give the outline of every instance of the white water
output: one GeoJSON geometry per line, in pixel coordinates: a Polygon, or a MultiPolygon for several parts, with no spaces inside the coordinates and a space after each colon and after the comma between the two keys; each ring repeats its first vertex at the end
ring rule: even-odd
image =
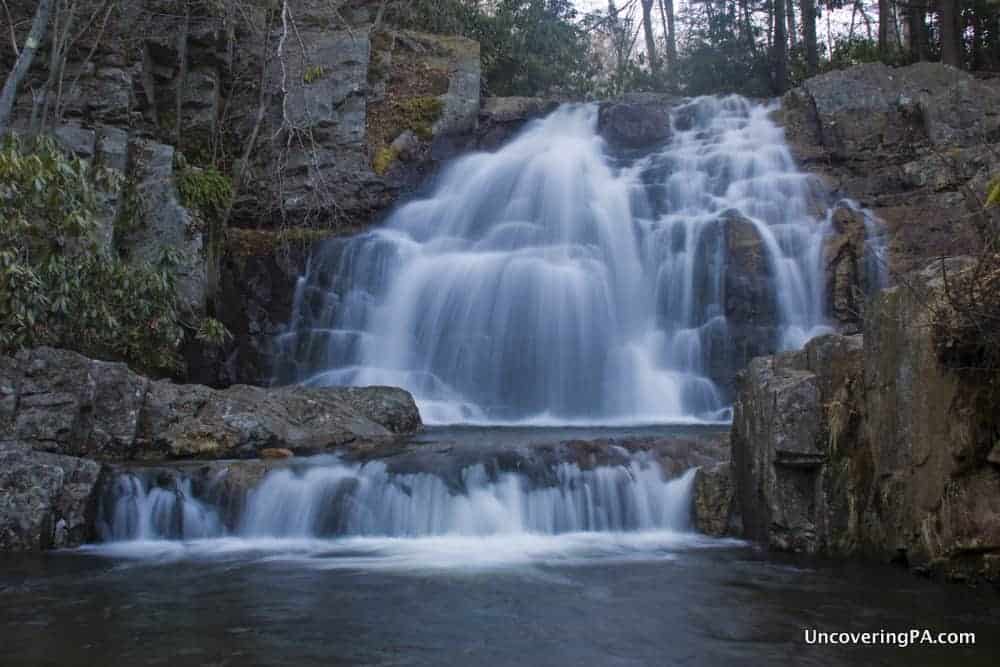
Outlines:
{"type": "Polygon", "coordinates": [[[224,477],[195,484],[188,477],[136,472],[119,474],[104,491],[98,508],[97,527],[104,544],[89,546],[91,551],[115,557],[167,559],[209,557],[244,557],[249,553],[268,558],[308,561],[323,567],[401,568],[511,565],[533,562],[603,559],[668,558],[675,549],[708,545],[712,542],[691,532],[690,521],[693,470],[676,479],[666,480],[658,463],[638,456],[627,465],[582,470],[570,463],[557,464],[545,479],[534,481],[514,472],[489,473],[482,464],[465,468],[451,488],[441,477],[427,473],[392,475],[383,464],[347,465],[332,457],[316,457],[302,467],[272,471],[251,491],[227,526],[222,507],[235,501],[221,493],[224,477]]]}
{"type": "Polygon", "coordinates": [[[780,129],[768,118],[769,108],[738,97],[696,99],[674,113],[687,119],[667,145],[653,148],[643,157],[612,160],[596,130],[597,106],[567,106],[534,123],[500,151],[470,155],[451,164],[428,197],[400,207],[383,227],[345,241],[332,241],[315,255],[297,287],[291,331],[282,338],[280,379],[318,385],[397,385],[413,392],[426,423],[654,423],[728,420],[728,399],[709,372],[731,347],[725,309],[725,220],[736,217],[752,222],[765,248],[778,315],[774,349],[795,348],[826,328],[821,261],[825,217],[812,214],[813,181],[795,167],[780,129]]]}

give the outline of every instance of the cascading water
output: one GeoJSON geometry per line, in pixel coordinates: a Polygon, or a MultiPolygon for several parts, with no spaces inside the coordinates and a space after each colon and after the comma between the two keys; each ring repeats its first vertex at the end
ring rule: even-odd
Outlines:
{"type": "Polygon", "coordinates": [[[547,559],[610,557],[663,558],[679,546],[700,546],[707,543],[689,529],[694,469],[669,481],[654,457],[635,455],[624,464],[582,469],[576,463],[552,463],[540,476],[496,469],[494,465],[474,464],[450,474],[391,472],[384,463],[348,464],[329,456],[314,457],[271,472],[248,491],[222,473],[208,478],[163,471],[122,471],[106,483],[98,504],[96,527],[102,542],[87,548],[114,557],[214,556],[262,553],[287,558],[303,558],[326,567],[388,568],[489,566],[517,564],[547,559]]]}
{"type": "Polygon", "coordinates": [[[430,196],[400,207],[383,227],[350,239],[330,241],[313,257],[296,290],[293,322],[281,341],[279,380],[317,385],[395,384],[413,392],[426,423],[486,422],[645,423],[728,420],[728,399],[711,372],[729,345],[724,288],[726,223],[737,218],[754,226],[765,252],[777,311],[773,348],[795,348],[825,329],[821,256],[825,217],[815,209],[811,178],[796,168],[779,128],[769,119],[770,107],[734,97],[696,99],[673,111],[673,138],[640,158],[611,158],[597,131],[597,106],[565,106],[533,124],[500,151],[463,157],[445,171],[430,196]]]}
{"type": "Polygon", "coordinates": [[[482,463],[461,469],[457,486],[432,473],[392,474],[383,463],[347,464],[330,457],[318,457],[299,467],[271,471],[232,513],[222,506],[234,501],[219,490],[224,478],[200,484],[196,493],[191,479],[183,476],[165,478],[160,473],[120,473],[104,491],[98,509],[97,532],[104,541],[197,539],[230,536],[249,538],[329,538],[351,536],[405,537],[513,535],[523,533],[547,534],[665,530],[688,531],[693,470],[674,480],[665,480],[662,469],[655,461],[635,459],[627,465],[599,467],[582,471],[575,463],[556,463],[544,480],[533,480],[516,472],[490,472],[482,463]]]}

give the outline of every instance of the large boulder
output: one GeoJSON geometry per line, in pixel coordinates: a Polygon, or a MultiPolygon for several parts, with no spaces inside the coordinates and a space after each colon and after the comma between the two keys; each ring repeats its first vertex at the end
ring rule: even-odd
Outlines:
{"type": "Polygon", "coordinates": [[[0,551],[22,551],[75,546],[87,540],[93,515],[92,493],[98,481],[102,465],[90,460],[35,451],[28,443],[0,442],[0,551]]]}
{"type": "Polygon", "coordinates": [[[296,453],[312,453],[359,440],[383,440],[414,432],[422,425],[415,405],[409,393],[392,387],[343,388],[286,388],[271,390],[239,385],[221,391],[198,385],[180,385],[167,381],[152,381],[130,371],[124,364],[95,361],[69,351],[41,348],[22,352],[16,358],[0,357],[0,441],[19,441],[41,451],[110,460],[255,457],[263,449],[284,448],[296,453]]]}

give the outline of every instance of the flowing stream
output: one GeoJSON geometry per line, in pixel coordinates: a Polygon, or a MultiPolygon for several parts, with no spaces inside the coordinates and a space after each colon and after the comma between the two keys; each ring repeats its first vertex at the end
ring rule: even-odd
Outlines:
{"type": "Polygon", "coordinates": [[[827,328],[823,295],[822,244],[827,228],[826,206],[813,178],[796,168],[780,129],[769,117],[773,107],[734,96],[697,98],[673,110],[671,141],[636,155],[612,155],[597,131],[597,105],[567,105],[531,125],[498,152],[471,154],[449,165],[427,196],[402,206],[381,227],[347,240],[332,240],[316,253],[297,285],[290,331],[281,338],[279,380],[317,385],[396,385],[413,392],[426,423],[591,423],[602,424],[724,422],[730,418],[729,397],[719,383],[736,371],[726,359],[732,344],[724,284],[727,270],[726,227],[737,222],[751,225],[759,239],[776,308],[771,349],[795,348],[827,328]]]}

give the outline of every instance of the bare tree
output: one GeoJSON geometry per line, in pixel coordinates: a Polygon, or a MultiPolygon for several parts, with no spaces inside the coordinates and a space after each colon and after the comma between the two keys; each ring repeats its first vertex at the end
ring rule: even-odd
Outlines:
{"type": "Polygon", "coordinates": [[[665,50],[668,66],[672,66],[676,63],[677,59],[676,37],[675,30],[675,17],[673,0],[659,0],[659,3],[665,38],[666,49],[665,50]]]}
{"type": "Polygon", "coordinates": [[[647,56],[651,72],[656,75],[659,71],[659,63],[654,35],[652,12],[654,0],[641,0],[643,19],[643,28],[645,37],[647,56]]]}
{"type": "Polygon", "coordinates": [[[0,92],[0,136],[4,135],[8,128],[19,85],[30,68],[37,50],[45,36],[51,11],[52,0],[40,0],[35,12],[31,27],[27,37],[13,68],[6,78],[3,88],[0,92]]]}

